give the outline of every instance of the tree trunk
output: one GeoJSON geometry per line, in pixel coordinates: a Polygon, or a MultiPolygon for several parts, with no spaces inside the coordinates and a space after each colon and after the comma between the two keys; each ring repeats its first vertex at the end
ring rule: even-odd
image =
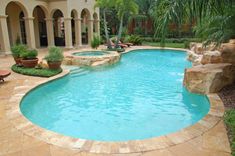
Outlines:
{"type": "Polygon", "coordinates": [[[122,35],[123,23],[124,14],[123,16],[122,14],[120,21],[119,30],[118,35],[116,40],[115,47],[118,48],[119,46],[118,45],[122,35]]]}
{"type": "Polygon", "coordinates": [[[108,49],[112,49],[112,46],[110,41],[109,36],[107,25],[106,16],[106,10],[104,9],[103,13],[104,23],[105,35],[108,49]]]}

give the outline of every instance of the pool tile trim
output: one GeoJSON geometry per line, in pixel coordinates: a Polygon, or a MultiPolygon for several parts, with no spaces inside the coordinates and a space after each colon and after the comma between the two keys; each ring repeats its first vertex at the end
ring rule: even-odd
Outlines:
{"type": "Polygon", "coordinates": [[[210,109],[207,115],[202,119],[195,124],[179,131],[174,133],[169,134],[164,136],[156,137],[150,139],[129,141],[117,142],[112,142],[94,141],[82,139],[78,139],[62,135],[45,129],[38,126],[34,124],[30,121],[21,113],[20,108],[20,103],[24,96],[32,90],[44,84],[59,78],[63,77],[70,73],[67,70],[56,76],[40,81],[33,83],[29,83],[29,85],[21,87],[15,87],[14,93],[9,100],[5,103],[7,111],[7,117],[10,121],[18,130],[23,132],[26,135],[34,137],[45,142],[49,144],[56,145],[60,147],[79,150],[92,153],[115,154],[122,154],[142,152],[158,150],[171,147],[191,140],[202,135],[209,130],[217,125],[222,119],[224,112],[224,107],[222,102],[220,98],[217,94],[211,94],[207,95],[210,102],[210,109]]]}

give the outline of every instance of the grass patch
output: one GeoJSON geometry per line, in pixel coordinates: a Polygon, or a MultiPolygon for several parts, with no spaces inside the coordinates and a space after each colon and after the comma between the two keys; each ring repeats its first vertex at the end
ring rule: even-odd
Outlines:
{"type": "Polygon", "coordinates": [[[54,70],[47,69],[43,69],[29,68],[19,67],[16,65],[14,65],[11,67],[12,71],[13,71],[20,74],[32,76],[45,77],[49,77],[54,76],[62,72],[62,69],[54,70]]]}
{"type": "MultiPolygon", "coordinates": [[[[165,43],[165,47],[174,48],[185,48],[185,44],[183,43],[165,43]]],[[[143,42],[143,46],[144,45],[150,46],[161,47],[160,42],[143,42]]]]}
{"type": "Polygon", "coordinates": [[[226,111],[224,117],[224,121],[227,127],[228,131],[228,133],[231,145],[232,155],[235,156],[235,109],[229,109],[231,110],[226,111]]]}

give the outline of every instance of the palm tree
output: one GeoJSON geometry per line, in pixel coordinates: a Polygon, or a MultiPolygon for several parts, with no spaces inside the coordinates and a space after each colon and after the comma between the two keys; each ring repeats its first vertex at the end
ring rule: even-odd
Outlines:
{"type": "Polygon", "coordinates": [[[119,47],[118,44],[121,38],[123,28],[123,24],[124,16],[128,14],[130,15],[137,14],[138,12],[138,6],[135,2],[135,0],[116,0],[116,2],[115,7],[117,11],[118,17],[120,21],[119,29],[117,37],[115,46],[116,48],[119,47]]]}
{"type": "Polygon", "coordinates": [[[98,7],[102,9],[103,18],[104,22],[104,27],[106,40],[108,47],[108,49],[111,49],[112,47],[109,36],[107,24],[106,15],[106,11],[110,8],[114,7],[115,6],[115,2],[117,1],[114,0],[97,0],[95,6],[95,8],[98,7]]]}
{"type": "MultiPolygon", "coordinates": [[[[170,22],[174,22],[180,25],[186,20],[189,22],[193,20],[197,21],[197,25],[199,25],[201,29],[204,23],[209,19],[215,18],[217,16],[223,16],[226,14],[227,10],[232,10],[231,7],[233,6],[232,1],[234,0],[179,0],[158,0],[155,6],[153,14],[153,17],[155,17],[156,30],[155,35],[160,36],[163,44],[166,36],[168,32],[168,26],[170,22]]],[[[221,34],[213,39],[211,39],[211,41],[222,42],[225,40],[221,39],[226,38],[224,35],[228,34],[227,31],[221,31],[221,29],[220,30],[221,34]],[[221,36],[223,38],[218,37],[221,36]]],[[[232,23],[233,18],[219,18],[224,21],[222,22],[221,20],[221,23],[232,23]],[[227,21],[229,20],[230,22],[227,21]]],[[[208,29],[210,28],[204,27],[204,29],[208,29]]],[[[211,24],[210,26],[214,26],[216,25],[211,24]]],[[[217,30],[219,31],[218,27],[217,30]]]]}

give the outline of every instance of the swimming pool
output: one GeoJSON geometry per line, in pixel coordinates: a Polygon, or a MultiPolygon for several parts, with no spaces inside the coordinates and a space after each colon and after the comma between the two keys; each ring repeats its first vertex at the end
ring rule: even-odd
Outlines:
{"type": "Polygon", "coordinates": [[[21,111],[32,122],[42,127],[56,132],[65,135],[83,139],[105,141],[123,141],[145,139],[164,135],[178,131],[195,123],[205,116],[208,112],[210,107],[208,100],[205,96],[189,93],[182,85],[184,69],[192,65],[186,59],[186,54],[182,52],[170,50],[137,50],[123,55],[121,62],[115,65],[96,68],[80,68],[79,71],[59,79],[38,87],[25,96],[21,103],[21,111]]]}

